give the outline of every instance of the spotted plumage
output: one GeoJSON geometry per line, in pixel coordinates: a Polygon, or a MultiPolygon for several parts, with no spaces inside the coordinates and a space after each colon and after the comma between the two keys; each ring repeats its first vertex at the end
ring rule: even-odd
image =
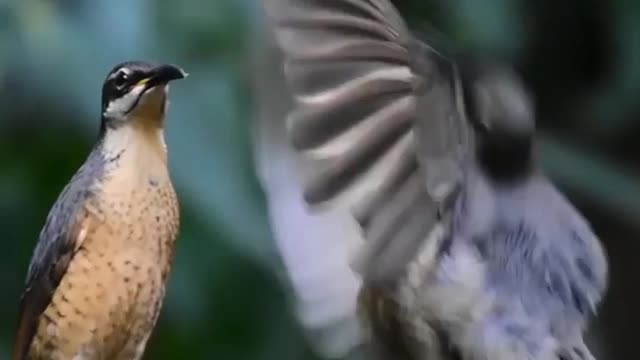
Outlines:
{"type": "Polygon", "coordinates": [[[32,258],[20,307],[18,328],[12,360],[39,359],[47,360],[80,359],[128,360],[140,358],[159,314],[172,261],[179,225],[178,201],[169,176],[163,130],[168,81],[184,77],[184,72],[173,66],[158,66],[143,62],[128,62],[116,66],[107,77],[103,88],[102,123],[98,141],[85,162],[62,192],[49,213],[32,258]]]}

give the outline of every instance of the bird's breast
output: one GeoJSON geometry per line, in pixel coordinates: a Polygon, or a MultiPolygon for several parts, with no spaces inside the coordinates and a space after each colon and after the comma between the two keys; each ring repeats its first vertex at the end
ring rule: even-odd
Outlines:
{"type": "Polygon", "coordinates": [[[161,269],[163,281],[165,280],[170,268],[180,220],[178,201],[169,175],[166,152],[162,130],[157,128],[128,125],[106,134],[100,151],[105,163],[102,179],[95,184],[94,196],[85,206],[97,223],[92,229],[92,236],[88,236],[83,246],[98,253],[107,253],[117,255],[121,253],[134,253],[142,261],[151,261],[161,269]]]}
{"type": "Polygon", "coordinates": [[[133,148],[122,151],[116,160],[107,165],[103,182],[98,186],[96,199],[92,209],[104,222],[101,227],[104,239],[96,239],[98,247],[109,246],[141,251],[144,256],[150,257],[159,264],[168,264],[171,259],[179,225],[179,208],[177,199],[165,162],[150,151],[146,152],[133,148]]]}
{"type": "Polygon", "coordinates": [[[102,178],[89,189],[94,194],[84,202],[76,252],[39,324],[38,330],[30,353],[35,356],[42,356],[53,359],[72,358],[86,353],[109,359],[131,359],[146,342],[160,311],[179,227],[178,201],[162,158],[129,147],[107,159],[102,178]]]}

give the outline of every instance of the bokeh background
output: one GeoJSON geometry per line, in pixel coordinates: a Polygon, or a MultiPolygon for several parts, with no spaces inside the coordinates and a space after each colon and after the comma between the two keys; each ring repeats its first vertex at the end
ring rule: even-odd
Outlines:
{"type": "MultiPolygon", "coordinates": [[[[107,71],[117,62],[138,58],[181,64],[191,75],[188,80],[173,84],[167,135],[172,173],[181,201],[183,223],[175,266],[161,318],[145,359],[314,359],[292,314],[285,278],[267,224],[263,197],[253,175],[249,126],[252,117],[251,68],[252,31],[260,30],[259,0],[0,0],[0,282],[0,359],[8,359],[13,339],[18,302],[31,252],[48,211],[63,186],[85,158],[98,132],[101,84],[107,71]]],[[[640,317],[638,283],[640,264],[640,89],[640,1],[563,0],[399,0],[394,2],[415,28],[435,27],[459,46],[489,52],[515,64],[535,93],[541,133],[539,153],[549,173],[587,215],[605,242],[611,261],[611,289],[595,331],[607,359],[630,359],[638,356],[633,347],[640,317]]]]}

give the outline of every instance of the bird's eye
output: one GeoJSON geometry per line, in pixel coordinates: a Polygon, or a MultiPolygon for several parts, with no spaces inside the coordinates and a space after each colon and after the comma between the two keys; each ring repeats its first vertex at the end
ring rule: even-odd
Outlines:
{"type": "Polygon", "coordinates": [[[115,84],[118,88],[122,88],[126,83],[129,77],[128,76],[125,72],[119,72],[115,79],[115,84]]]}

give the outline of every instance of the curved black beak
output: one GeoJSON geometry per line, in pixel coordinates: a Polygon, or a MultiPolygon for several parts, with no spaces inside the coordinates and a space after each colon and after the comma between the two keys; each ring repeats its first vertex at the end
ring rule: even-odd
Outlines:
{"type": "Polygon", "coordinates": [[[143,79],[138,82],[138,85],[145,85],[145,88],[151,88],[161,84],[167,84],[168,82],[173,80],[186,78],[188,74],[178,67],[174,65],[165,64],[156,67],[150,70],[147,75],[143,79]]]}

